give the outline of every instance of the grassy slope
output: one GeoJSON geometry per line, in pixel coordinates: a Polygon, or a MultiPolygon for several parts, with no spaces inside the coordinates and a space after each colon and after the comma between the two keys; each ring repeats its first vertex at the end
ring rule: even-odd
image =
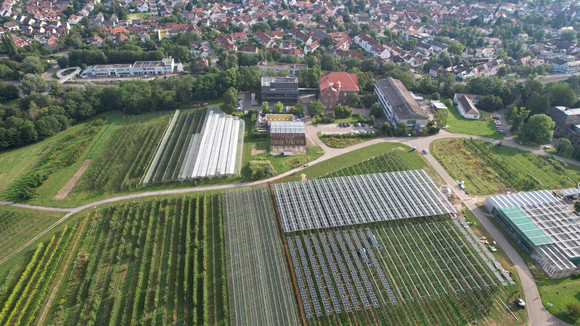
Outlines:
{"type": "Polygon", "coordinates": [[[486,137],[496,139],[503,139],[504,135],[498,133],[493,120],[490,115],[484,113],[479,120],[468,119],[461,116],[455,106],[452,106],[449,110],[447,123],[449,127],[448,131],[454,133],[466,134],[486,137]]]}
{"type": "Polygon", "coordinates": [[[304,169],[292,177],[286,179],[283,181],[301,181],[301,173],[306,174],[308,179],[314,179],[333,171],[339,170],[348,166],[353,165],[370,158],[393,150],[400,149],[400,155],[404,162],[408,165],[410,169],[424,169],[437,183],[440,179],[434,171],[421,156],[418,152],[412,152],[409,146],[398,143],[379,143],[357,150],[344,154],[304,169]]]}
{"type": "MultiPolygon", "coordinates": [[[[32,145],[0,153],[0,193],[6,190],[13,182],[33,169],[44,154],[48,153],[53,146],[59,142],[62,138],[72,134],[83,128],[96,119],[107,117],[112,122],[120,118],[123,115],[117,112],[113,112],[103,115],[99,115],[72,127],[48,139],[32,145]]],[[[85,159],[80,159],[73,164],[52,173],[42,186],[37,189],[39,196],[35,201],[45,203],[53,197],[60,189],[74,174],[82,164],[85,159]]],[[[102,128],[98,135],[94,136],[93,145],[100,135],[106,128],[102,128]]],[[[84,151],[83,158],[90,148],[90,147],[84,151]]],[[[0,195],[3,200],[6,195],[0,195]]]]}
{"type": "Polygon", "coordinates": [[[580,279],[574,279],[570,278],[551,280],[545,279],[537,282],[542,301],[542,302],[547,310],[554,315],[565,322],[570,324],[574,324],[574,322],[566,313],[566,305],[571,302],[575,302],[580,303],[580,279]],[[552,306],[546,305],[551,302],[552,306]]]}
{"type": "MultiPolygon", "coordinates": [[[[508,187],[504,182],[484,160],[478,157],[474,157],[458,140],[450,139],[443,139],[432,144],[432,153],[455,180],[465,180],[467,189],[475,194],[484,195],[493,194],[500,190],[508,187]]],[[[511,168],[521,172],[524,177],[533,176],[539,180],[543,186],[537,187],[544,189],[554,189],[576,186],[575,180],[580,179],[580,168],[572,165],[566,166],[552,159],[545,158],[533,153],[516,149],[506,146],[499,147],[483,142],[479,142],[486,145],[490,154],[500,158],[502,162],[511,168]]]]}

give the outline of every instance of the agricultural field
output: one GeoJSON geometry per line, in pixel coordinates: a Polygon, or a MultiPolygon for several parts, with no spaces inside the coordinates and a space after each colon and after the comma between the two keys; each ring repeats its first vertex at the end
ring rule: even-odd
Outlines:
{"type": "MultiPolygon", "coordinates": [[[[412,151],[411,147],[400,143],[380,143],[365,147],[365,148],[346,153],[312,166],[306,168],[300,171],[296,176],[285,179],[284,182],[297,181],[302,181],[301,173],[308,179],[314,179],[324,177],[341,175],[352,168],[360,168],[373,166],[378,168],[381,163],[375,163],[376,160],[385,160],[390,161],[389,155],[393,155],[393,160],[397,161],[397,170],[424,169],[437,183],[437,174],[427,163],[417,151],[412,151]]],[[[388,172],[395,168],[395,164],[390,167],[383,166],[380,171],[376,169],[376,172],[388,172]]],[[[344,175],[352,175],[352,173],[344,175]]]]}
{"type": "Polygon", "coordinates": [[[565,163],[553,158],[539,155],[505,146],[499,146],[491,143],[469,139],[444,139],[433,143],[431,151],[434,156],[455,180],[463,180],[468,191],[478,195],[490,195],[507,188],[511,188],[521,191],[574,187],[580,178],[580,168],[565,163]]]}
{"type": "Polygon", "coordinates": [[[61,218],[65,213],[18,208],[6,206],[0,206],[0,262],[14,250],[18,248],[35,236],[41,231],[61,218]]]}
{"type": "Polygon", "coordinates": [[[69,255],[67,251],[75,242],[74,238],[78,239],[78,235],[74,237],[77,225],[75,224],[70,228],[66,228],[59,234],[54,236],[46,243],[40,243],[24,267],[18,273],[13,268],[4,279],[0,280],[0,325],[28,325],[38,321],[47,296],[49,296],[53,280],[61,276],[62,263],[66,261],[69,255]]]}
{"type": "Polygon", "coordinates": [[[280,219],[284,232],[291,232],[304,230],[360,224],[397,219],[411,218],[455,213],[455,210],[423,170],[412,170],[383,173],[369,174],[350,176],[344,176],[289,183],[282,183],[273,185],[273,190],[279,212],[280,219]]]}
{"type": "MultiPolygon", "coordinates": [[[[470,234],[458,220],[445,217],[429,217],[374,223],[364,226],[353,226],[305,231],[286,235],[293,264],[293,272],[302,291],[300,299],[308,324],[317,324],[436,325],[468,324],[477,321],[486,323],[495,320],[491,316],[508,314],[498,300],[507,301],[516,286],[507,273],[503,274],[493,258],[474,235],[470,234]]],[[[517,324],[512,318],[510,324],[517,324]]]]}
{"type": "Polygon", "coordinates": [[[402,151],[393,150],[393,151],[384,153],[366,160],[329,173],[322,176],[320,178],[356,175],[373,173],[410,170],[413,165],[413,168],[419,168],[423,167],[422,162],[418,161],[412,163],[408,160],[404,160],[401,154],[402,151]]]}
{"type": "Polygon", "coordinates": [[[294,285],[298,290],[300,312],[309,324],[448,325],[501,320],[511,324],[518,324],[501,303],[513,301],[510,296],[519,288],[515,282],[462,219],[451,217],[452,209],[423,171],[410,171],[348,176],[355,171],[344,169],[334,177],[298,183],[275,184],[274,191],[279,217],[285,232],[288,254],[291,260],[294,285]]]}
{"type": "Polygon", "coordinates": [[[89,121],[74,127],[42,143],[43,147],[39,149],[39,144],[24,148],[6,152],[0,155],[0,162],[7,163],[0,168],[7,177],[3,186],[1,198],[12,201],[21,201],[39,197],[54,196],[58,190],[57,188],[65,184],[73,173],[71,169],[82,163],[81,159],[85,156],[87,149],[91,147],[98,135],[105,129],[104,127],[108,122],[106,117],[89,121]],[[19,154],[29,155],[27,159],[19,154]]]}
{"type": "Polygon", "coordinates": [[[230,303],[231,323],[238,325],[298,325],[300,322],[283,249],[282,242],[268,186],[255,187],[223,192],[223,203],[228,282],[230,303]]]}
{"type": "Polygon", "coordinates": [[[0,294],[1,324],[41,323],[54,324],[120,325],[139,324],[227,324],[229,319],[221,213],[221,196],[209,194],[187,197],[175,197],[123,203],[112,206],[95,208],[79,216],[76,223],[54,236],[50,243],[42,243],[21,269],[11,274],[0,284],[6,291],[0,294]]]}
{"type": "Polygon", "coordinates": [[[194,180],[200,178],[208,178],[230,176],[240,173],[243,143],[244,121],[236,117],[222,113],[216,106],[205,110],[176,111],[166,130],[160,145],[142,180],[143,184],[173,181],[194,180]]]}
{"type": "Polygon", "coordinates": [[[145,115],[126,117],[117,122],[110,124],[88,153],[86,159],[92,161],[77,183],[76,183],[67,197],[70,200],[81,200],[94,197],[103,194],[110,194],[135,189],[153,155],[168,121],[168,115],[145,115]]]}
{"type": "Polygon", "coordinates": [[[453,105],[448,109],[449,111],[447,122],[449,128],[447,131],[455,133],[479,136],[495,139],[502,139],[506,137],[497,131],[496,126],[492,117],[489,113],[482,112],[481,118],[477,120],[464,118],[459,113],[455,105],[453,105]]]}

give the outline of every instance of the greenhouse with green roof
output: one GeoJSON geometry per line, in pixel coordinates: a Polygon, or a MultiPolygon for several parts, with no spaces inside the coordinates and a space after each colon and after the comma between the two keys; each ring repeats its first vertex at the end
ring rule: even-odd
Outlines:
{"type": "Polygon", "coordinates": [[[500,224],[515,240],[538,264],[545,273],[551,278],[559,278],[568,276],[579,271],[580,257],[580,217],[568,208],[567,204],[547,191],[523,192],[489,197],[484,201],[484,206],[500,224]]]}

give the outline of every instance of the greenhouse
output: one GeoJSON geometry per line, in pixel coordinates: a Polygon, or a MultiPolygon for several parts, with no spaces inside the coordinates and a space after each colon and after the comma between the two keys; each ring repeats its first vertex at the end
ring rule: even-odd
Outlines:
{"type": "Polygon", "coordinates": [[[550,278],[559,278],[568,276],[578,271],[578,266],[580,262],[580,218],[560,199],[553,196],[550,192],[543,190],[542,191],[526,192],[488,197],[484,202],[484,206],[501,225],[516,241],[540,266],[550,278]]]}

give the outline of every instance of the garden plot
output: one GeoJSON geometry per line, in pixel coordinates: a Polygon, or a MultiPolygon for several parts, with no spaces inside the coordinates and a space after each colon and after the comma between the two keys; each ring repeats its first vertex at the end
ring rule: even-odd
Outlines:
{"type": "Polygon", "coordinates": [[[273,185],[282,225],[285,232],[334,227],[397,219],[439,215],[455,212],[454,208],[440,192],[426,173],[422,170],[413,170],[340,177],[334,177],[303,182],[285,183],[273,185]]]}
{"type": "Polygon", "coordinates": [[[230,300],[231,323],[235,325],[298,325],[300,322],[291,286],[290,277],[281,244],[281,239],[273,208],[272,202],[267,186],[263,186],[225,192],[223,196],[224,226],[228,281],[230,300]]]}
{"type": "Polygon", "coordinates": [[[224,114],[218,108],[214,107],[207,110],[183,111],[177,110],[168,127],[157,151],[148,169],[143,178],[143,184],[158,182],[193,180],[200,178],[229,176],[240,173],[243,142],[244,122],[236,117],[224,114]]]}

